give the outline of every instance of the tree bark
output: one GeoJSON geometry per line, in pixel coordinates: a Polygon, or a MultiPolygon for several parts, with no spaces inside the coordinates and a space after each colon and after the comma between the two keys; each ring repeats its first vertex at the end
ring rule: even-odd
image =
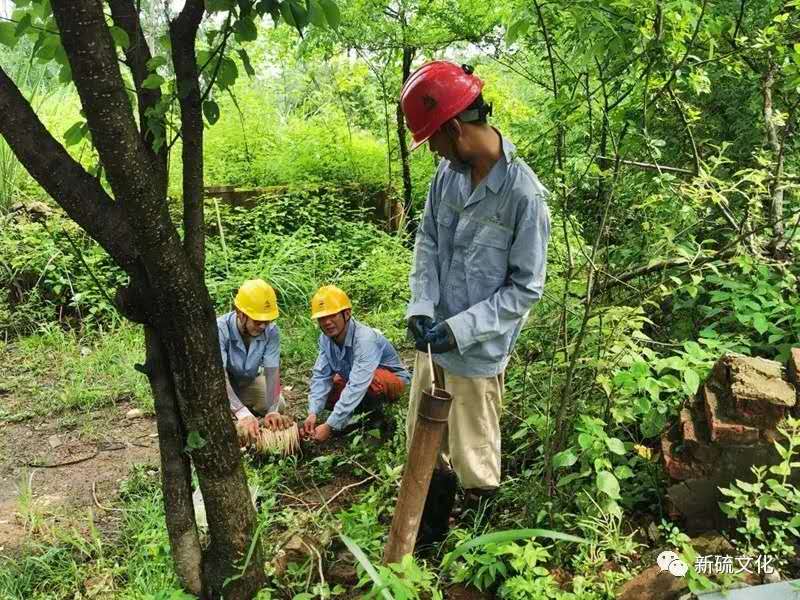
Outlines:
{"type": "Polygon", "coordinates": [[[133,233],[143,267],[144,287],[149,291],[144,312],[147,322],[159,333],[170,369],[181,420],[186,432],[196,432],[205,443],[191,451],[207,509],[210,543],[203,556],[203,587],[205,596],[226,598],[252,598],[265,581],[261,544],[255,544],[250,562],[241,570],[234,566],[248,554],[256,523],[232,421],[228,409],[213,306],[203,279],[186,252],[170,219],[163,189],[153,168],[148,149],[139,134],[125,90],[101,4],[98,0],[55,0],[53,9],[88,124],[114,195],[133,233]]]}
{"type": "Polygon", "coordinates": [[[778,134],[778,129],[773,119],[774,114],[773,101],[773,92],[775,73],[778,67],[771,61],[764,77],[763,90],[763,113],[768,142],[774,154],[776,162],[772,180],[770,184],[770,202],[767,208],[768,219],[771,224],[772,234],[769,246],[771,253],[775,259],[784,236],[783,208],[784,204],[784,189],[782,178],[784,167],[784,146],[783,141],[778,134]]]}
{"type": "Polygon", "coordinates": [[[145,326],[146,362],[143,370],[149,379],[158,417],[157,422],[161,462],[162,484],[166,522],[176,571],[184,587],[194,595],[202,594],[202,555],[192,502],[191,467],[188,455],[184,453],[186,434],[182,425],[167,357],[162,344],[155,330],[149,326],[145,326]]]}
{"type": "MultiPolygon", "coordinates": [[[[405,215],[406,230],[413,235],[414,223],[414,217],[412,191],[412,185],[408,146],[406,138],[406,129],[403,112],[400,104],[398,101],[396,110],[397,126],[397,132],[401,162],[403,186],[403,207],[405,215]]],[[[416,50],[414,47],[404,46],[402,57],[402,84],[404,84],[410,75],[411,66],[416,50]]]]}
{"type": "Polygon", "coordinates": [[[139,123],[140,134],[146,150],[151,156],[152,163],[158,171],[165,190],[167,183],[167,171],[166,148],[163,144],[157,152],[154,147],[156,136],[150,127],[151,120],[158,121],[156,114],[148,117],[148,112],[156,110],[161,98],[161,88],[152,89],[143,87],[143,82],[150,74],[150,70],[147,64],[151,59],[152,55],[142,29],[138,10],[132,0],[108,0],[114,24],[125,31],[129,39],[129,46],[125,49],[126,63],[130,70],[136,91],[138,103],[139,123]]]}
{"type": "Polygon", "coordinates": [[[46,129],[18,88],[1,67],[0,70],[0,128],[0,132],[19,161],[76,223],[104,248],[119,265],[128,272],[137,260],[137,252],[133,234],[120,207],[116,205],[98,180],[87,173],[83,168],[46,129]]]}
{"type": "Polygon", "coordinates": [[[204,228],[203,163],[203,122],[198,70],[195,45],[198,28],[204,13],[204,5],[202,1],[188,0],[179,16],[170,23],[170,36],[172,43],[172,57],[179,83],[179,101],[181,116],[182,157],[183,171],[183,205],[184,247],[191,264],[200,274],[204,270],[204,228]]]}

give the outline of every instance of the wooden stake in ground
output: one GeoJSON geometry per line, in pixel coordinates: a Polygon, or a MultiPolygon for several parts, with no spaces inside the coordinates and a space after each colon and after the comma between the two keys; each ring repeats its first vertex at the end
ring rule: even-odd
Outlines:
{"type": "Polygon", "coordinates": [[[397,563],[414,549],[422,513],[448,418],[452,397],[443,388],[444,383],[441,377],[436,377],[434,370],[431,375],[436,378],[430,391],[423,392],[399,494],[383,559],[384,564],[397,563]]]}

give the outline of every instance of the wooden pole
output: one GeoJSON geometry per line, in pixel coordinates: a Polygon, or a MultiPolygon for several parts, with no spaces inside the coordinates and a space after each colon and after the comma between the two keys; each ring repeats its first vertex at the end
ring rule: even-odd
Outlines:
{"type": "Polygon", "coordinates": [[[448,392],[434,385],[431,391],[423,392],[412,439],[389,535],[383,558],[384,564],[397,563],[407,554],[413,552],[424,506],[448,417],[452,398],[448,392]]]}

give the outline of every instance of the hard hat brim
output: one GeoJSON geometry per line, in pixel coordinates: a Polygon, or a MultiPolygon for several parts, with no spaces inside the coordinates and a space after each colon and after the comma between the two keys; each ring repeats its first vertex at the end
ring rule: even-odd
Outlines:
{"type": "Polygon", "coordinates": [[[429,140],[431,136],[429,135],[430,136],[425,136],[425,137],[418,141],[412,141],[412,145],[411,146],[409,152],[412,152],[423,145],[429,140]]]}
{"type": "Polygon", "coordinates": [[[315,312],[311,314],[311,319],[314,320],[327,316],[338,314],[344,310],[348,310],[352,308],[351,306],[346,306],[338,309],[326,310],[320,310],[315,312]]]}
{"type": "Polygon", "coordinates": [[[277,319],[279,315],[279,311],[276,309],[271,311],[261,312],[250,311],[242,308],[238,302],[234,301],[236,308],[250,318],[256,321],[273,321],[277,319]]]}

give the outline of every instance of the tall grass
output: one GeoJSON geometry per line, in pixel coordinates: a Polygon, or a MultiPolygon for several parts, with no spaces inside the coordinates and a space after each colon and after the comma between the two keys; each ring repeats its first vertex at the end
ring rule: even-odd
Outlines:
{"type": "Polygon", "coordinates": [[[10,385],[12,395],[25,400],[26,408],[44,416],[72,410],[93,410],[111,405],[120,400],[125,400],[151,413],[153,407],[147,379],[134,369],[134,364],[142,361],[144,356],[143,335],[140,327],[127,323],[122,323],[111,330],[97,329],[90,334],[81,336],[77,332],[52,325],[43,326],[39,332],[6,345],[1,349],[10,372],[5,374],[4,385],[10,385]]]}

